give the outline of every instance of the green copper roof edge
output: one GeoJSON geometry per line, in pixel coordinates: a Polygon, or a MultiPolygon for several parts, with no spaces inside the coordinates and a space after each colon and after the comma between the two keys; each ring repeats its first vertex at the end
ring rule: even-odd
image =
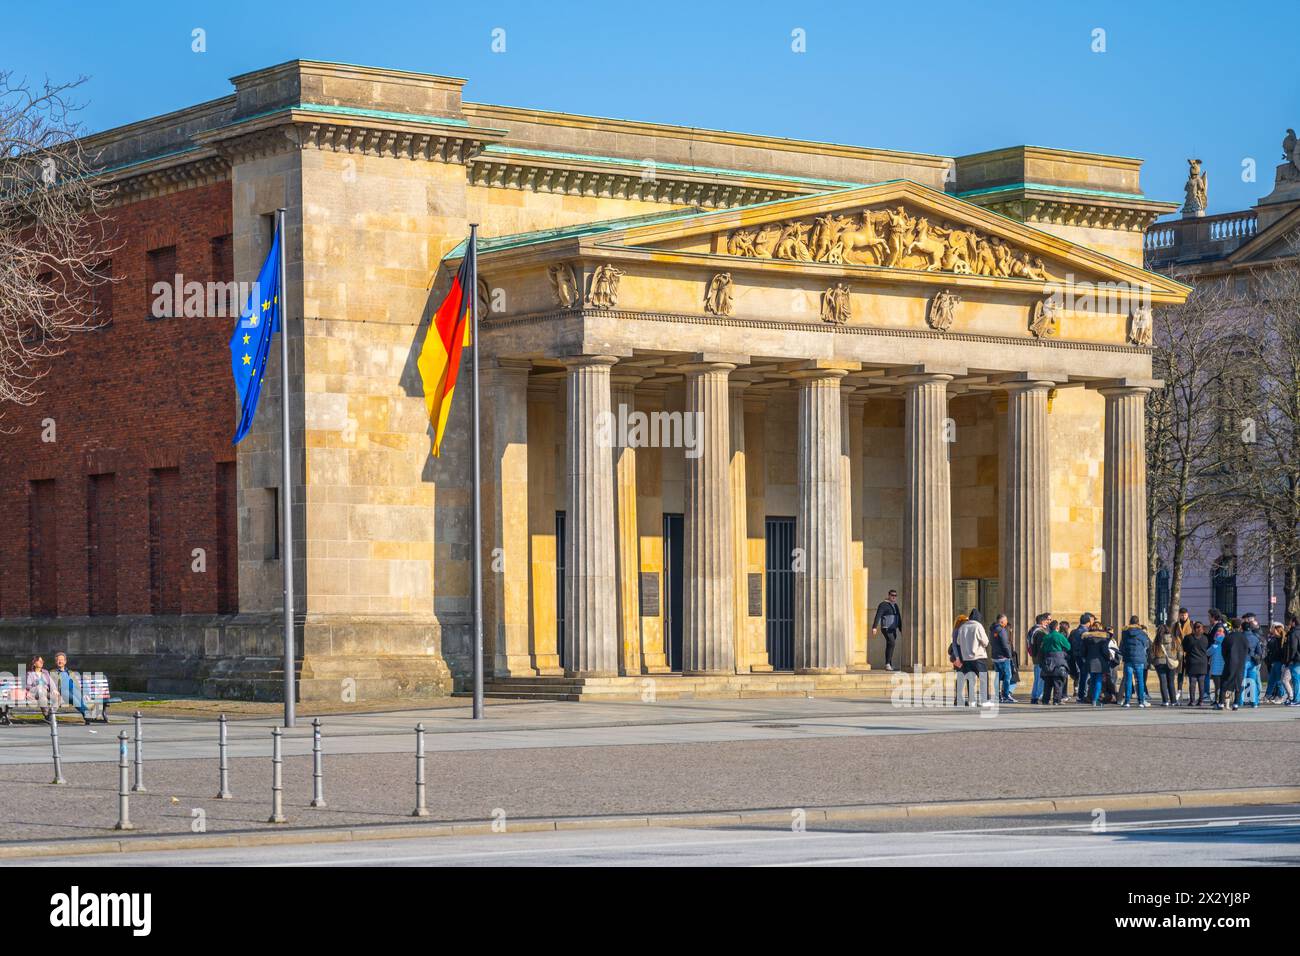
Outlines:
{"type": "Polygon", "coordinates": [[[1038,190],[1070,194],[1100,196],[1112,198],[1135,199],[1148,199],[1144,194],[1092,189],[1079,187],[1069,187],[1027,182],[1021,182],[1006,185],[959,192],[952,194],[958,197],[964,197],[982,195],[1019,190],[1038,190]]]}
{"type": "MultiPolygon", "coordinates": [[[[291,111],[317,112],[321,113],[416,122],[434,125],[444,125],[462,127],[470,127],[468,121],[457,118],[374,110],[365,108],[306,103],[297,103],[234,119],[220,128],[226,128],[250,121],[291,111]]],[[[508,131],[498,130],[503,133],[508,131]]]]}
{"type": "Polygon", "coordinates": [[[829,180],[793,175],[754,172],[725,168],[687,165],[679,163],[628,159],[627,158],[544,150],[498,144],[491,144],[484,148],[483,153],[511,154],[583,161],[593,161],[615,165],[631,166],[706,174],[776,180],[822,186],[848,188],[866,185],[858,182],[829,180]]]}
{"type": "Polygon", "coordinates": [[[198,151],[201,147],[191,146],[124,163],[94,171],[91,175],[104,175],[120,171],[135,166],[143,165],[153,162],[198,151]]]}

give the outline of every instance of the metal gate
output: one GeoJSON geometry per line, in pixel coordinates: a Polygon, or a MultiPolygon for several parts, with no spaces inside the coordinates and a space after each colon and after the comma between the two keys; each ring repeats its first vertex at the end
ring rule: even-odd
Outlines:
{"type": "Polygon", "coordinates": [[[566,511],[557,511],[555,517],[556,565],[556,637],[558,658],[561,667],[567,667],[567,658],[565,634],[565,625],[566,607],[565,594],[566,590],[565,569],[567,547],[566,534],[566,511]]]}
{"type": "Polygon", "coordinates": [[[795,545],[795,517],[766,517],[766,524],[766,643],[770,663],[775,670],[794,670],[794,587],[793,552],[795,545]]]}

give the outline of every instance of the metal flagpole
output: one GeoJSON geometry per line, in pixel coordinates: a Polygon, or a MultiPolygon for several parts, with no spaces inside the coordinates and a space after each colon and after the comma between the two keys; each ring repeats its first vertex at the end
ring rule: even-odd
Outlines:
{"type": "Polygon", "coordinates": [[[473,545],[473,626],[474,648],[472,717],[480,720],[483,716],[484,690],[483,673],[481,501],[480,444],[480,405],[477,248],[477,224],[470,224],[469,249],[472,260],[470,287],[464,294],[470,295],[471,307],[472,393],[471,415],[472,419],[473,545]]]}
{"type": "Polygon", "coordinates": [[[279,240],[279,256],[277,289],[281,360],[282,478],[281,506],[282,514],[282,549],[284,609],[284,660],[284,727],[291,728],[295,727],[294,618],[293,552],[291,462],[290,451],[289,358],[287,324],[286,253],[285,208],[276,210],[276,227],[279,240]]]}

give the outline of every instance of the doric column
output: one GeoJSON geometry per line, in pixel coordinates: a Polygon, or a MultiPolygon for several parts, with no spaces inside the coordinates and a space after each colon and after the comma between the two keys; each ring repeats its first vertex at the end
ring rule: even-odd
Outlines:
{"type": "Polygon", "coordinates": [[[863,437],[866,399],[855,388],[841,386],[843,396],[841,454],[843,464],[847,555],[845,592],[847,605],[846,627],[848,642],[846,665],[849,671],[870,669],[867,658],[867,636],[869,625],[863,527],[864,504],[863,495],[863,437]]]}
{"type": "Polygon", "coordinates": [[[566,448],[568,499],[566,523],[565,614],[566,673],[579,676],[615,676],[618,671],[618,631],[615,543],[613,456],[609,441],[611,404],[610,369],[617,358],[605,355],[586,355],[567,358],[567,431],[566,448]]]}
{"type": "MultiPolygon", "coordinates": [[[[626,435],[620,429],[614,440],[614,490],[616,533],[616,563],[619,627],[619,672],[625,675],[638,675],[642,672],[638,576],[640,568],[637,514],[636,465],[636,449],[625,444],[626,435]]],[[[625,421],[635,410],[635,386],[643,377],[641,372],[616,368],[611,375],[612,413],[616,422],[625,421]]]]}
{"type": "Polygon", "coordinates": [[[1129,615],[1137,615],[1141,622],[1148,623],[1146,508],[1145,409],[1148,386],[1124,386],[1099,388],[1105,399],[1105,435],[1103,481],[1103,567],[1101,615],[1104,623],[1118,631],[1127,625],[1129,615]]]}
{"type": "Polygon", "coordinates": [[[846,666],[845,542],[843,532],[844,514],[843,475],[840,448],[842,438],[840,380],[846,373],[844,369],[810,369],[795,373],[799,388],[797,464],[798,474],[796,534],[797,556],[802,556],[804,568],[795,567],[795,606],[794,665],[797,673],[844,673],[846,666]]]}
{"type": "Polygon", "coordinates": [[[485,649],[496,677],[535,675],[529,644],[529,567],[528,394],[529,362],[500,359],[485,363],[482,374],[485,413],[483,417],[483,515],[484,619],[485,649]]]}
{"type": "Polygon", "coordinates": [[[732,522],[730,455],[729,373],[737,366],[724,362],[701,362],[684,366],[686,381],[686,415],[693,416],[696,446],[685,450],[685,508],[683,673],[734,673],[735,609],[732,590],[734,586],[734,533],[732,522]]]}
{"type": "Polygon", "coordinates": [[[948,454],[952,436],[947,404],[947,386],[953,375],[944,373],[922,373],[904,378],[906,391],[904,428],[906,504],[903,532],[904,576],[902,587],[906,664],[920,663],[926,667],[946,666],[953,623],[951,549],[951,492],[948,454]]]}
{"type": "MultiPolygon", "coordinates": [[[[1054,382],[1027,380],[1007,383],[1006,452],[1003,463],[1004,534],[1000,542],[1003,579],[1000,586],[1002,608],[1008,616],[1012,634],[1020,650],[1021,660],[1026,660],[1025,637],[1037,614],[1051,611],[1050,497],[1047,399],[1054,382]]],[[[999,611],[985,608],[986,620],[999,611]]]]}
{"type": "Polygon", "coordinates": [[[748,552],[748,531],[745,424],[744,393],[751,383],[746,377],[731,375],[729,381],[729,430],[730,436],[729,465],[733,561],[733,576],[732,589],[735,639],[734,663],[737,673],[748,673],[751,665],[748,631],[749,623],[747,594],[748,552]]]}

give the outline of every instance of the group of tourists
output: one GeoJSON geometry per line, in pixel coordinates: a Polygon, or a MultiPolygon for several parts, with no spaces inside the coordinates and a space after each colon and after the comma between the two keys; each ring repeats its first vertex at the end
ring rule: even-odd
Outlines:
{"type": "MultiPolygon", "coordinates": [[[[1095,705],[1149,708],[1148,681],[1151,669],[1156,670],[1161,706],[1209,706],[1216,710],[1273,704],[1300,707],[1300,621],[1294,613],[1264,630],[1253,612],[1229,619],[1217,608],[1209,609],[1209,624],[1191,620],[1187,609],[1181,607],[1174,622],[1159,625],[1152,637],[1136,615],[1118,635],[1091,613],[1083,614],[1078,623],[1052,619],[1049,613],[1038,614],[1024,641],[1034,671],[1029,704],[1060,705],[1067,700],[1095,705]]],[[[996,673],[998,703],[1018,704],[1013,692],[1021,682],[1019,657],[1006,614],[999,614],[987,628],[978,608],[957,617],[948,651],[950,663],[965,678],[958,681],[955,702],[960,706],[965,687],[966,706],[974,706],[976,685],[980,701],[991,705],[990,677],[996,673]]],[[[902,621],[895,591],[878,608],[871,630],[884,632],[886,640],[886,670],[893,670],[893,652],[902,621]]]]}

